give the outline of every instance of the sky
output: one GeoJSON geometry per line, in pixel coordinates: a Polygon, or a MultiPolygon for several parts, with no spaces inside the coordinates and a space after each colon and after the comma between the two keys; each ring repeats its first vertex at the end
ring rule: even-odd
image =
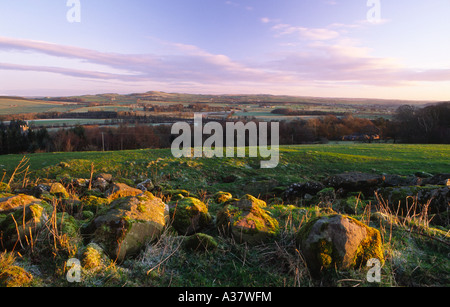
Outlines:
{"type": "Polygon", "coordinates": [[[204,94],[261,94],[330,97],[428,100],[450,101],[450,0],[183,0],[0,0],[0,95],[41,96],[61,96],[108,93],[122,94],[152,91],[204,94]]]}

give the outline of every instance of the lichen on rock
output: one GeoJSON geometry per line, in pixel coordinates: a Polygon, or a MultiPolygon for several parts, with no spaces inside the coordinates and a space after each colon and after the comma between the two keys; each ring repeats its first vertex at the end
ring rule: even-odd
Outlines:
{"type": "Polygon", "coordinates": [[[211,251],[217,248],[218,244],[216,240],[213,237],[206,234],[200,233],[198,233],[193,235],[186,238],[184,242],[184,247],[188,250],[190,250],[200,252],[204,252],[211,251]]]}
{"type": "Polygon", "coordinates": [[[350,217],[342,215],[331,215],[318,217],[313,219],[301,228],[297,234],[297,242],[304,257],[312,275],[318,277],[321,271],[334,268],[341,270],[345,270],[357,268],[366,264],[371,258],[375,258],[384,264],[384,258],[381,237],[379,231],[364,224],[350,217]]]}
{"type": "Polygon", "coordinates": [[[120,198],[132,196],[136,196],[143,193],[143,191],[138,189],[133,188],[123,183],[115,183],[110,186],[110,188],[105,193],[106,197],[112,201],[113,200],[120,198]]]}
{"type": "Polygon", "coordinates": [[[85,232],[92,234],[92,241],[99,244],[112,259],[122,261],[127,257],[135,254],[143,247],[146,242],[154,240],[160,236],[168,221],[168,208],[162,200],[149,192],[146,192],[138,196],[131,196],[117,199],[111,203],[110,209],[103,214],[94,219],[87,228],[85,232]]]}
{"type": "Polygon", "coordinates": [[[231,235],[239,242],[245,242],[251,244],[257,244],[267,240],[278,232],[279,228],[278,221],[270,216],[270,213],[264,209],[267,206],[265,202],[250,195],[246,195],[238,200],[227,204],[223,209],[218,212],[217,217],[217,228],[225,234],[231,235]]]}
{"type": "Polygon", "coordinates": [[[196,198],[190,197],[186,197],[169,203],[170,210],[170,214],[172,225],[177,231],[179,233],[183,235],[189,235],[199,231],[203,229],[211,224],[212,218],[208,211],[207,206],[203,202],[196,198]]]}

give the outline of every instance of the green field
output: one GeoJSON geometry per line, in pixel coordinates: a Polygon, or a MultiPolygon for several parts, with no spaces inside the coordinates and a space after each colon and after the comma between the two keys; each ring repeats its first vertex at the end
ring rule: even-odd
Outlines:
{"type": "MultiPolygon", "coordinates": [[[[115,181],[134,187],[145,179],[151,179],[156,188],[151,191],[167,204],[175,205],[170,199],[185,192],[203,202],[215,221],[226,204],[217,201],[213,193],[219,191],[230,192],[234,198],[231,202],[248,194],[258,197],[266,191],[279,191],[293,183],[322,179],[330,175],[350,171],[358,171],[376,174],[412,175],[418,172],[434,174],[450,172],[450,145],[337,144],[333,145],[283,146],[280,151],[280,164],[274,169],[260,169],[260,158],[191,159],[187,158],[175,159],[169,149],[98,152],[52,153],[26,155],[28,162],[13,179],[11,187],[15,194],[26,193],[22,186],[35,187],[39,184],[63,183],[69,192],[69,196],[42,194],[49,217],[49,223],[23,242],[24,248],[10,253],[0,253],[0,287],[6,283],[35,287],[69,286],[90,287],[267,287],[309,287],[314,286],[353,287],[422,287],[450,285],[450,242],[449,225],[425,224],[420,215],[409,214],[404,217],[384,209],[373,195],[354,194],[326,203],[314,198],[309,202],[285,200],[274,195],[268,196],[265,212],[277,221],[279,228],[272,239],[258,245],[242,244],[220,232],[216,221],[202,230],[202,236],[208,236],[216,243],[215,247],[204,251],[188,249],[186,243],[191,237],[179,232],[169,222],[157,241],[146,241],[138,254],[118,263],[108,255],[96,254],[88,245],[91,239],[84,232],[95,218],[109,212],[111,206],[116,206],[99,190],[87,191],[86,187],[79,190],[72,185],[79,178],[89,178],[93,164],[94,174],[111,173],[115,181]],[[346,215],[379,231],[381,248],[385,262],[381,269],[381,282],[373,283],[367,279],[368,268],[364,266],[348,270],[326,269],[319,279],[312,277],[296,240],[299,233],[308,227],[308,222],[338,214],[346,215]],[[69,258],[83,259],[80,283],[70,284],[66,278],[69,258]],[[12,276],[9,280],[1,275],[12,276]],[[234,180],[223,180],[230,177],[234,180]]],[[[3,182],[7,182],[23,155],[0,156],[0,169],[3,182]]],[[[0,227],[7,219],[7,215],[0,215],[0,227]]],[[[110,227],[105,225],[100,230],[110,233],[110,227]]],[[[20,226],[9,224],[19,233],[20,226]]],[[[0,199],[11,195],[0,192],[0,199]]],[[[147,194],[140,194],[137,199],[145,199],[147,194]]],[[[146,207],[137,207],[143,213],[146,207]]]]}
{"type": "MultiPolygon", "coordinates": [[[[71,167],[66,172],[72,177],[81,177],[88,178],[91,163],[94,163],[95,170],[138,180],[143,177],[164,178],[173,186],[195,191],[204,189],[212,192],[227,188],[237,192],[250,183],[265,180],[276,180],[280,185],[309,180],[320,180],[330,175],[344,172],[357,171],[381,174],[411,175],[417,172],[438,173],[450,173],[450,145],[406,145],[384,144],[340,144],[332,145],[283,146],[280,150],[280,162],[276,169],[260,169],[260,158],[201,158],[193,159],[185,158],[177,159],[173,157],[169,149],[158,149],[106,152],[43,153],[26,155],[30,160],[30,176],[45,178],[60,175],[61,169],[54,166],[62,162],[70,163],[71,167]],[[228,185],[221,183],[222,177],[234,175],[240,179],[236,183],[228,185]]],[[[23,156],[21,155],[0,156],[0,168],[9,176],[23,156]]]]}
{"type": "Polygon", "coordinates": [[[0,98],[0,115],[9,115],[14,114],[33,113],[56,112],[67,112],[77,107],[76,105],[70,104],[66,104],[59,102],[44,101],[36,100],[18,99],[0,98]]]}

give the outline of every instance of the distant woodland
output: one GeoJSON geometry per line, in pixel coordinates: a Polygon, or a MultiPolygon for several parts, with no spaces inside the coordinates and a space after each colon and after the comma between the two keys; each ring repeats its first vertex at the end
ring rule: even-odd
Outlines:
{"type": "MultiPolygon", "coordinates": [[[[384,142],[430,144],[450,144],[450,102],[442,103],[421,108],[409,105],[405,105],[398,108],[393,119],[389,120],[380,117],[372,120],[354,117],[348,114],[343,116],[327,115],[308,120],[280,121],[280,145],[323,143],[346,140],[365,142],[384,142]]],[[[23,120],[12,120],[7,124],[0,122],[0,154],[10,154],[44,152],[101,151],[125,150],[147,148],[169,148],[176,135],[171,135],[171,125],[149,125],[147,120],[134,116],[127,121],[116,126],[79,126],[51,131],[45,128],[35,129],[30,129],[23,120]]],[[[296,112],[288,109],[278,109],[279,114],[291,114],[296,112]]],[[[118,116],[111,112],[111,118],[118,116]]]]}

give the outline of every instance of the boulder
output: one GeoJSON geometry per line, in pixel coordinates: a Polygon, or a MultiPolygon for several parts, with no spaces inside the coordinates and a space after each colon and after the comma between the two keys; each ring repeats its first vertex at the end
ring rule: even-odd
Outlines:
{"type": "Polygon", "coordinates": [[[138,189],[133,188],[123,183],[115,183],[110,186],[110,188],[105,193],[105,195],[108,199],[113,200],[123,197],[135,196],[139,195],[143,193],[143,191],[138,189]]]}
{"type": "Polygon", "coordinates": [[[94,271],[98,271],[104,268],[107,264],[109,259],[108,259],[103,250],[98,244],[94,243],[89,243],[86,247],[83,252],[82,257],[82,267],[87,270],[94,271]]]}
{"type": "Polygon", "coordinates": [[[277,220],[271,217],[269,212],[265,210],[266,204],[265,202],[250,195],[245,195],[244,197],[233,202],[229,202],[223,209],[218,212],[217,217],[217,226],[220,231],[227,235],[231,235],[237,242],[242,243],[246,242],[251,245],[255,245],[271,238],[278,232],[279,228],[277,220]]]}
{"type": "Polygon", "coordinates": [[[211,251],[217,248],[218,244],[216,240],[212,237],[206,234],[201,233],[197,233],[186,238],[184,242],[184,247],[185,249],[199,252],[204,252],[211,251]]]}
{"type": "Polygon", "coordinates": [[[190,196],[190,192],[186,190],[180,189],[169,189],[162,191],[162,192],[165,197],[171,197],[171,198],[176,195],[180,195],[184,197],[188,197],[190,196]]]}
{"type": "Polygon", "coordinates": [[[0,214],[7,214],[12,212],[23,208],[33,204],[40,205],[42,204],[42,201],[32,196],[20,194],[18,195],[14,195],[2,198],[0,198],[0,214]]]}
{"type": "Polygon", "coordinates": [[[320,191],[326,188],[325,185],[320,182],[312,181],[308,181],[310,182],[302,183],[297,183],[293,184],[287,188],[284,192],[283,196],[285,199],[292,200],[299,198],[302,198],[307,194],[311,195],[315,195],[320,191]]]}
{"type": "Polygon", "coordinates": [[[42,184],[38,184],[38,185],[32,188],[32,192],[35,197],[40,198],[41,198],[41,196],[45,194],[49,194],[50,190],[50,186],[42,184]]]}
{"type": "Polygon", "coordinates": [[[111,181],[112,183],[113,177],[111,174],[103,173],[99,173],[101,174],[97,175],[95,179],[102,179],[110,183],[111,181]]]}
{"type": "Polygon", "coordinates": [[[409,186],[420,185],[422,182],[422,178],[414,176],[406,176],[408,177],[392,174],[388,174],[384,176],[385,178],[383,185],[385,187],[407,186],[409,186]]]}
{"type": "Polygon", "coordinates": [[[439,174],[432,176],[434,177],[424,179],[422,185],[437,185],[450,186],[450,174],[446,173],[442,173],[444,174],[439,174]]]}
{"type": "Polygon", "coordinates": [[[174,202],[173,200],[169,205],[170,209],[170,216],[172,219],[172,226],[182,235],[189,235],[199,231],[203,229],[211,224],[212,218],[208,211],[207,206],[201,201],[195,198],[191,197],[185,197],[174,202]]]}
{"type": "Polygon", "coordinates": [[[92,195],[87,195],[82,198],[79,206],[79,210],[85,211],[89,211],[95,213],[96,213],[103,208],[108,205],[109,205],[110,201],[108,199],[99,197],[92,195]]]}
{"type": "Polygon", "coordinates": [[[213,197],[215,202],[218,203],[224,203],[229,200],[233,197],[231,193],[227,192],[220,191],[216,193],[215,193],[213,197]]]}
{"type": "Polygon", "coordinates": [[[95,179],[92,184],[92,188],[97,189],[101,191],[105,191],[108,187],[109,186],[109,182],[103,178],[99,177],[100,178],[95,179]]]}
{"type": "Polygon", "coordinates": [[[69,194],[64,186],[60,183],[53,183],[50,187],[49,193],[58,197],[63,198],[69,198],[69,194]]]}
{"type": "Polygon", "coordinates": [[[138,196],[131,196],[117,199],[111,203],[110,208],[106,213],[95,218],[87,228],[85,232],[92,235],[92,241],[100,245],[113,260],[123,261],[127,257],[135,254],[140,251],[146,242],[157,239],[161,234],[168,221],[168,207],[161,199],[154,196],[146,191],[144,195],[138,196]]]}
{"type": "Polygon", "coordinates": [[[4,269],[0,274],[0,287],[5,288],[13,288],[26,287],[30,285],[33,279],[33,276],[23,268],[18,266],[11,265],[4,269]]]}
{"type": "Polygon", "coordinates": [[[151,191],[155,188],[154,184],[153,184],[151,179],[146,179],[146,180],[142,182],[137,185],[137,188],[145,192],[146,191],[151,191]]]}
{"type": "Polygon", "coordinates": [[[347,192],[358,192],[360,191],[368,195],[375,189],[381,185],[384,181],[384,176],[380,175],[364,173],[356,172],[350,172],[329,177],[323,181],[323,184],[328,187],[332,187],[337,190],[342,189],[347,192]]]}
{"type": "Polygon", "coordinates": [[[39,204],[34,203],[26,206],[7,215],[0,223],[0,236],[1,240],[0,245],[0,249],[11,249],[15,246],[20,247],[25,247],[32,244],[31,240],[35,237],[36,232],[44,226],[48,219],[47,211],[39,204]]]}
{"type": "Polygon", "coordinates": [[[321,272],[328,269],[348,270],[365,266],[368,260],[375,258],[384,264],[384,260],[381,237],[379,231],[364,224],[350,217],[342,215],[332,215],[319,217],[312,220],[302,227],[296,235],[297,242],[313,277],[319,277],[321,272]]]}

